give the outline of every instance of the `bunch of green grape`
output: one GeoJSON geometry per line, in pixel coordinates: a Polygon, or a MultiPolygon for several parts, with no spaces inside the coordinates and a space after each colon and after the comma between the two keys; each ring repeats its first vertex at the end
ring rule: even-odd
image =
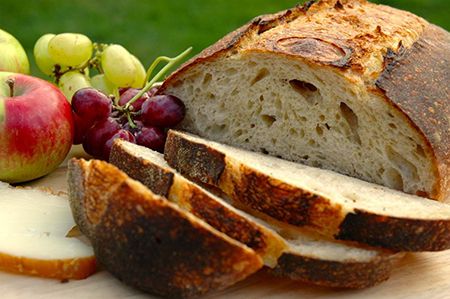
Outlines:
{"type": "Polygon", "coordinates": [[[94,43],[86,36],[82,34],[72,33],[62,33],[60,34],[46,34],[40,37],[36,42],[34,48],[34,55],[37,66],[43,73],[53,78],[68,100],[71,101],[73,95],[77,90],[88,87],[93,87],[108,95],[118,96],[118,89],[130,87],[135,88],[141,88],[145,85],[146,79],[146,72],[141,62],[133,55],[122,46],[117,44],[100,44],[94,43]],[[90,73],[94,75],[91,78],[90,73]]]}

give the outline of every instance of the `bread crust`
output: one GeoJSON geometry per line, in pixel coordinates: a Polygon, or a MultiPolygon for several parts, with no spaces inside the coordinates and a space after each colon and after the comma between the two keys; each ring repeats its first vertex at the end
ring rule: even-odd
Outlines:
{"type": "Polygon", "coordinates": [[[384,69],[377,80],[376,85],[383,93],[386,98],[409,118],[411,125],[421,132],[425,140],[429,145],[435,160],[437,181],[435,189],[440,191],[436,194],[430,194],[434,198],[450,198],[450,94],[449,90],[450,82],[450,33],[434,25],[430,24],[425,29],[421,37],[407,50],[400,51],[384,69]]]}
{"type": "Polygon", "coordinates": [[[190,214],[181,210],[161,197],[155,195],[139,183],[130,179],[114,166],[101,161],[94,160],[90,162],[72,159],[69,164],[69,193],[72,206],[76,207],[74,214],[75,220],[81,231],[87,235],[91,241],[98,260],[105,268],[122,281],[141,290],[168,297],[183,298],[201,295],[211,290],[222,289],[243,279],[262,267],[262,261],[255,252],[242,244],[222,234],[190,214]]]}
{"type": "MultiPolygon", "coordinates": [[[[205,182],[218,187],[234,200],[281,221],[298,226],[310,226],[318,228],[321,232],[339,239],[349,240],[390,249],[404,251],[436,251],[450,248],[450,220],[442,219],[433,220],[419,219],[396,218],[391,216],[379,215],[366,211],[354,211],[332,201],[331,199],[280,181],[245,164],[226,156],[220,150],[193,140],[186,134],[171,130],[168,134],[165,150],[165,158],[168,163],[184,175],[195,181],[205,182]],[[223,156],[222,167],[210,168],[210,160],[223,156]],[[217,169],[224,169],[220,174],[217,169]],[[195,156],[196,161],[192,163],[195,156]],[[204,178],[209,175],[209,179],[204,178]]],[[[215,164],[220,163],[216,159],[215,164]]]]}
{"type": "Polygon", "coordinates": [[[322,0],[275,14],[256,18],[203,51],[172,74],[164,83],[159,92],[163,93],[181,82],[182,76],[205,61],[212,61],[220,57],[261,52],[282,56],[294,60],[300,60],[314,66],[331,67],[351,82],[362,81],[368,92],[378,94],[390,106],[399,111],[402,116],[419,135],[425,146],[424,150],[432,161],[435,187],[431,194],[420,191],[418,195],[443,201],[450,198],[450,125],[449,116],[450,99],[448,89],[450,78],[448,68],[450,53],[449,33],[410,13],[381,5],[376,5],[363,0],[322,0]],[[390,63],[384,63],[382,59],[392,52],[408,53],[390,63]]]}
{"type": "Polygon", "coordinates": [[[331,261],[322,258],[304,255],[288,250],[286,244],[280,244],[280,237],[276,233],[268,234],[252,221],[247,220],[228,209],[213,198],[208,197],[207,193],[181,180],[174,179],[173,173],[169,176],[170,171],[144,158],[139,157],[124,146],[125,141],[116,140],[112,148],[109,162],[117,166],[131,177],[142,182],[152,191],[170,198],[170,192],[165,192],[166,188],[159,189],[161,185],[167,185],[157,180],[166,180],[177,185],[172,189],[177,189],[175,198],[178,198],[177,204],[188,210],[220,231],[254,249],[257,253],[262,254],[267,250],[267,244],[274,243],[277,260],[275,269],[269,273],[320,286],[347,288],[362,288],[372,286],[388,279],[395,263],[400,257],[384,251],[380,250],[377,255],[366,262],[359,262],[350,260],[342,261],[331,261]]]}
{"type": "Polygon", "coordinates": [[[278,266],[270,272],[277,276],[288,277],[294,280],[298,280],[307,283],[312,283],[327,287],[360,289],[372,286],[380,283],[388,279],[395,264],[402,258],[403,254],[392,255],[388,256],[376,257],[367,262],[343,262],[320,260],[290,253],[288,252],[281,256],[278,262],[278,266]]]}
{"type": "Polygon", "coordinates": [[[164,196],[175,203],[183,209],[188,211],[206,222],[219,231],[255,250],[256,253],[260,254],[268,266],[274,267],[278,258],[287,247],[283,239],[274,232],[270,231],[250,220],[240,215],[215,199],[214,195],[210,194],[171,171],[160,166],[147,159],[139,157],[131,153],[123,146],[123,141],[119,140],[114,143],[111,152],[110,159],[110,163],[116,166],[132,178],[141,182],[153,192],[160,195],[164,196]]]}

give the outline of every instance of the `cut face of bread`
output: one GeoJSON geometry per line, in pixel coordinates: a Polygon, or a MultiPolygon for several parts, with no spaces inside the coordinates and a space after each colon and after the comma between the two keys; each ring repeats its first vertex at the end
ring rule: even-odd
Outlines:
{"type": "Polygon", "coordinates": [[[428,251],[450,249],[450,205],[403,193],[326,170],[311,167],[213,142],[189,134],[171,130],[168,134],[165,150],[165,158],[170,165],[189,178],[218,187],[235,201],[284,222],[299,226],[310,226],[324,234],[343,240],[350,240],[401,251],[428,251]]]}
{"type": "Polygon", "coordinates": [[[212,290],[222,289],[239,281],[260,269],[263,265],[261,258],[253,250],[218,231],[203,221],[160,196],[153,193],[140,183],[131,179],[125,174],[114,166],[105,162],[95,160],[87,161],[74,159],[69,162],[69,190],[71,206],[76,222],[81,230],[92,242],[98,261],[110,272],[124,282],[145,291],[173,298],[198,296],[212,290]]]}
{"type": "Polygon", "coordinates": [[[0,182],[0,270],[23,274],[32,275],[63,280],[68,279],[82,279],[94,273],[96,268],[96,263],[92,247],[77,238],[66,237],[66,235],[75,224],[72,216],[67,198],[63,196],[54,195],[40,190],[15,188],[0,182]]]}
{"type": "Polygon", "coordinates": [[[150,190],[166,197],[229,236],[249,246],[262,256],[268,266],[275,267],[273,273],[293,279],[318,285],[332,287],[359,288],[371,286],[388,278],[394,264],[400,257],[385,251],[368,248],[363,248],[341,242],[337,242],[306,229],[301,230],[265,217],[254,211],[248,211],[258,216],[257,218],[233,207],[228,203],[180,175],[164,161],[163,155],[146,148],[121,140],[116,140],[111,151],[110,162],[120,168],[131,177],[144,183],[150,190]]]}
{"type": "Polygon", "coordinates": [[[363,1],[320,1],[309,8],[296,8],[277,15],[260,17],[226,37],[189,62],[166,81],[159,92],[176,95],[183,100],[187,108],[187,115],[180,128],[209,139],[317,167],[325,168],[417,195],[442,200],[450,198],[450,96],[449,92],[450,34],[409,13],[363,1]]]}

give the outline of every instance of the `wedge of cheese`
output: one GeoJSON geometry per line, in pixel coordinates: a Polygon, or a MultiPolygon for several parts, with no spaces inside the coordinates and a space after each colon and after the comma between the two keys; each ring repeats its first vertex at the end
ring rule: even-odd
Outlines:
{"type": "Polygon", "coordinates": [[[96,263],[92,247],[78,238],[65,236],[75,225],[68,202],[65,196],[54,195],[41,190],[20,188],[14,188],[0,181],[0,270],[16,273],[66,280],[67,279],[83,279],[95,272],[96,263]]]}

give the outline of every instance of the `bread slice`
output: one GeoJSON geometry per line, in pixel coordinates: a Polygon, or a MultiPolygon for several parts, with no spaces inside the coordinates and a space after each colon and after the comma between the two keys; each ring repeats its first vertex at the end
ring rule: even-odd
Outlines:
{"type": "Polygon", "coordinates": [[[450,205],[403,193],[326,170],[310,167],[280,159],[228,146],[203,139],[187,133],[171,130],[168,134],[165,150],[165,158],[168,164],[190,179],[218,187],[234,201],[266,214],[278,220],[297,226],[310,226],[324,234],[342,240],[349,240],[401,251],[436,251],[450,248],[450,205]]]}
{"type": "Polygon", "coordinates": [[[382,250],[358,247],[340,242],[334,241],[305,229],[301,230],[295,229],[267,218],[261,220],[262,216],[254,211],[260,218],[255,218],[244,212],[233,207],[228,203],[199,186],[183,177],[168,165],[161,154],[144,147],[121,140],[116,140],[111,151],[110,162],[118,167],[131,177],[141,182],[154,192],[164,196],[184,209],[189,211],[222,232],[252,248],[263,257],[267,265],[275,267],[272,273],[321,286],[348,288],[359,288],[371,286],[388,278],[395,262],[401,257],[382,250]]]}
{"type": "Polygon", "coordinates": [[[110,163],[116,166],[132,178],[141,182],[153,192],[166,198],[184,210],[188,211],[223,233],[240,242],[247,245],[261,255],[266,265],[274,268],[279,257],[287,246],[285,241],[273,231],[255,222],[246,215],[197,185],[187,180],[167,165],[162,154],[153,151],[144,147],[121,140],[117,140],[113,146],[110,156],[110,163]]]}
{"type": "Polygon", "coordinates": [[[222,289],[239,281],[260,269],[263,265],[261,258],[250,248],[220,232],[201,220],[160,196],[154,194],[139,182],[133,180],[114,166],[103,161],[93,160],[89,161],[72,159],[69,163],[69,191],[71,208],[76,222],[80,229],[91,241],[98,261],[111,273],[125,283],[148,292],[169,297],[181,298],[201,295],[211,290],[222,289]]]}
{"type": "Polygon", "coordinates": [[[83,279],[94,273],[96,269],[96,261],[92,247],[77,238],[71,238],[66,235],[75,224],[72,217],[68,201],[66,196],[49,193],[43,190],[11,187],[7,184],[0,182],[0,270],[16,273],[63,280],[74,279],[83,279]]]}
{"type": "Polygon", "coordinates": [[[322,0],[276,14],[259,17],[235,31],[202,52],[183,66],[165,81],[159,92],[176,95],[183,100],[187,108],[187,115],[180,128],[212,140],[280,157],[312,166],[328,169],[410,193],[443,201],[450,198],[450,72],[450,33],[410,13],[361,0],[322,0]]]}

